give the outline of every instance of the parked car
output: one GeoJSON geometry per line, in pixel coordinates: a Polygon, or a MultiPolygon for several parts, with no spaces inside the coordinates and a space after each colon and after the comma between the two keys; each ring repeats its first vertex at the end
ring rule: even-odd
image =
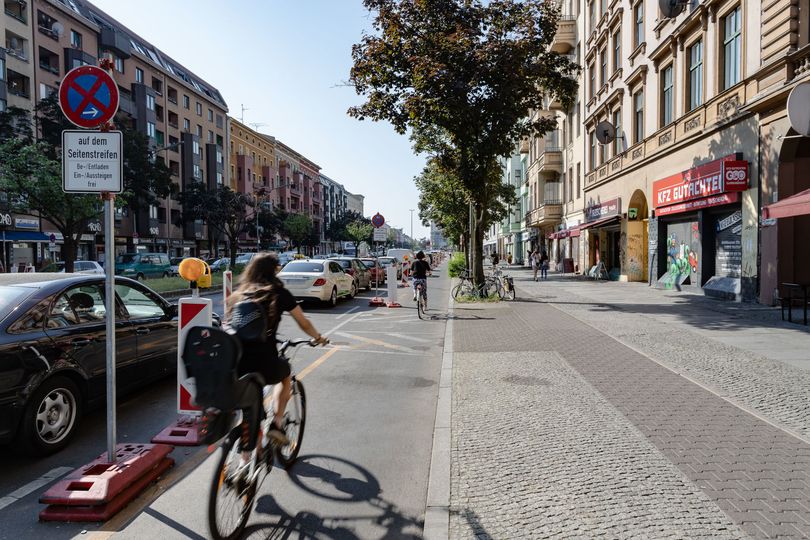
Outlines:
{"type": "Polygon", "coordinates": [[[339,297],[354,297],[358,289],[354,277],[344,272],[339,262],[324,260],[295,260],[287,263],[278,275],[288,290],[299,300],[318,300],[327,303],[332,306],[336,305],[339,297]]]}
{"type": "Polygon", "coordinates": [[[166,277],[170,275],[171,269],[171,265],[168,255],[164,253],[133,253],[123,254],[116,257],[115,268],[115,273],[121,275],[139,280],[152,277],[166,277]]]}
{"type": "Polygon", "coordinates": [[[181,262],[185,257],[175,257],[170,259],[170,276],[179,276],[179,266],[181,262]]]}
{"type": "MultiPolygon", "coordinates": [[[[73,273],[86,274],[93,274],[104,275],[104,269],[98,262],[92,261],[74,261],[74,266],[73,273]]],[[[56,262],[50,264],[42,269],[41,272],[48,273],[65,273],[65,262],[56,262]]]]}
{"type": "MultiPolygon", "coordinates": [[[[76,432],[86,410],[104,404],[106,395],[106,311],[104,299],[104,276],[40,274],[5,274],[0,277],[0,444],[14,442],[16,448],[38,455],[50,454],[64,448],[76,432]]],[[[176,371],[177,361],[177,308],[142,283],[123,277],[115,277],[116,302],[117,388],[122,395],[176,371]]]]}
{"type": "Polygon", "coordinates": [[[346,273],[354,277],[358,289],[364,289],[369,290],[371,287],[371,272],[358,258],[346,257],[341,257],[339,258],[329,259],[329,260],[338,262],[346,273]]]}
{"type": "Polygon", "coordinates": [[[401,263],[405,260],[406,255],[408,258],[407,260],[411,263],[415,260],[415,256],[412,250],[404,248],[396,248],[392,249],[389,249],[386,254],[387,257],[394,257],[401,263]]]}
{"type": "Polygon", "coordinates": [[[216,259],[212,262],[208,263],[211,268],[211,273],[223,272],[228,269],[231,263],[230,257],[223,257],[220,259],[216,259]]]}
{"type": "Polygon", "coordinates": [[[386,279],[386,273],[385,269],[376,258],[362,258],[361,261],[369,270],[372,284],[381,285],[385,283],[386,279]]]}
{"type": "Polygon", "coordinates": [[[388,266],[394,265],[397,269],[397,280],[401,280],[402,276],[402,266],[400,262],[394,257],[379,257],[378,260],[379,264],[387,271],[388,266]]]}

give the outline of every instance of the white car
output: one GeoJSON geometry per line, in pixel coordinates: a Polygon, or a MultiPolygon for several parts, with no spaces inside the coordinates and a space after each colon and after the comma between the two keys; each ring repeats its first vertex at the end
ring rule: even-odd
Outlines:
{"type": "MultiPolygon", "coordinates": [[[[73,273],[84,274],[93,274],[104,275],[104,269],[98,262],[92,261],[74,261],[74,268],[73,273]]],[[[65,273],[65,262],[55,262],[42,269],[42,272],[48,272],[65,273]]]]}
{"type": "Polygon", "coordinates": [[[351,275],[345,273],[340,264],[334,261],[328,261],[306,259],[291,261],[279,272],[278,276],[290,292],[299,300],[318,300],[327,303],[332,306],[336,305],[338,298],[343,297],[353,298],[357,291],[355,280],[351,275]]]}

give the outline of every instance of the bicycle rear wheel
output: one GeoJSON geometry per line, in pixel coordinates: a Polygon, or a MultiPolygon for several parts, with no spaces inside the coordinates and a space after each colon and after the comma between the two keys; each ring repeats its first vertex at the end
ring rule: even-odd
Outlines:
{"type": "Polygon", "coordinates": [[[422,290],[420,289],[417,303],[417,307],[418,317],[423,320],[425,313],[426,299],[422,290]]]}
{"type": "Polygon", "coordinates": [[[290,443],[282,447],[277,446],[275,450],[278,461],[287,470],[294,464],[300,451],[303,438],[306,419],[306,397],[303,385],[299,380],[293,378],[292,387],[292,395],[287,404],[282,426],[290,443]]]}
{"type": "Polygon", "coordinates": [[[208,521],[211,536],[216,540],[232,540],[240,537],[244,529],[252,509],[256,488],[257,478],[253,473],[258,465],[255,462],[255,450],[253,464],[240,471],[239,466],[241,461],[240,440],[242,425],[233,429],[221,446],[220,453],[209,492],[208,521]]]}

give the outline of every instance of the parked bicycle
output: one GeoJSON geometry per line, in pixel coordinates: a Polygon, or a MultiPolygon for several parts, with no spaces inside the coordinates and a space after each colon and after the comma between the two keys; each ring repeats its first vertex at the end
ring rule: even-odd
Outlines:
{"type": "MultiPolygon", "coordinates": [[[[302,383],[292,373],[292,395],[283,416],[282,428],[289,442],[282,447],[265,436],[269,422],[264,413],[264,379],[258,373],[249,373],[237,379],[237,368],[242,349],[237,338],[218,328],[196,327],[189,331],[183,353],[183,358],[188,374],[196,379],[196,402],[204,411],[201,434],[205,443],[214,444],[222,438],[221,449],[209,491],[207,518],[211,536],[215,539],[231,540],[240,537],[249,518],[261,480],[272,470],[274,456],[285,469],[293,465],[300,451],[306,420],[306,397],[302,383]]],[[[317,346],[314,340],[279,340],[279,357],[288,361],[287,350],[303,344],[317,346]]]]}
{"type": "Polygon", "coordinates": [[[476,286],[473,281],[469,269],[465,269],[459,277],[461,281],[452,289],[451,293],[454,299],[460,296],[471,296],[479,298],[488,298],[491,294],[495,293],[500,295],[502,288],[500,281],[492,276],[486,276],[484,281],[480,286],[476,286]]]}

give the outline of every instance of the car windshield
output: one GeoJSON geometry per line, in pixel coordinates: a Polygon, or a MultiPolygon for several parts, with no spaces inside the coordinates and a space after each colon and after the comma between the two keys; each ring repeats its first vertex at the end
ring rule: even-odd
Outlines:
{"type": "Polygon", "coordinates": [[[297,272],[303,272],[318,273],[323,272],[323,264],[321,263],[304,261],[293,261],[284,266],[282,273],[297,272]]]}
{"type": "Polygon", "coordinates": [[[35,289],[31,287],[16,287],[0,286],[0,321],[4,320],[24,299],[32,293],[35,289]]]}
{"type": "Polygon", "coordinates": [[[132,254],[125,254],[118,256],[116,259],[116,263],[123,264],[129,264],[135,262],[137,259],[138,255],[132,254]]]}
{"type": "Polygon", "coordinates": [[[338,263],[344,268],[351,268],[351,260],[347,259],[337,259],[334,261],[338,263]]]}
{"type": "Polygon", "coordinates": [[[52,263],[43,268],[40,272],[47,273],[55,273],[62,272],[65,267],[65,262],[55,262],[57,263],[52,263]]]}

